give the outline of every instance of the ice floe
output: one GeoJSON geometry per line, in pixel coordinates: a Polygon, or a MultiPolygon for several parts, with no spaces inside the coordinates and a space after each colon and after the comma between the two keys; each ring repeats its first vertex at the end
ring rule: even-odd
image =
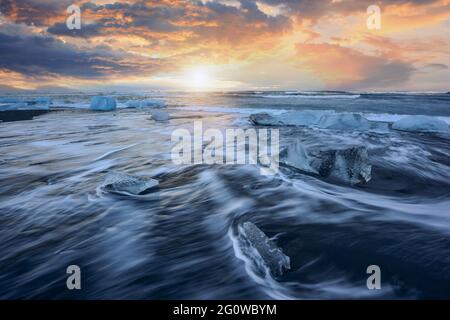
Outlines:
{"type": "Polygon", "coordinates": [[[290,269],[290,258],[268,238],[266,234],[258,228],[254,223],[246,221],[241,226],[240,224],[239,229],[242,251],[251,259],[257,259],[262,260],[263,264],[268,268],[273,276],[281,276],[285,271],[290,269]]]}
{"type": "Polygon", "coordinates": [[[103,96],[95,96],[91,98],[91,102],[90,107],[92,110],[101,111],[112,111],[116,109],[116,102],[115,98],[111,97],[103,96]]]}
{"type": "Polygon", "coordinates": [[[278,115],[271,115],[267,113],[259,113],[250,115],[249,120],[256,125],[275,125],[308,126],[322,128],[322,129],[343,130],[368,131],[387,132],[389,129],[387,123],[377,122],[370,121],[358,114],[344,113],[334,113],[333,111],[323,110],[311,111],[313,110],[304,110],[306,111],[288,112],[278,115]]]}
{"type": "Polygon", "coordinates": [[[395,122],[392,126],[393,129],[402,131],[419,132],[439,132],[444,133],[448,132],[448,125],[445,121],[438,119],[434,117],[421,115],[412,115],[414,116],[409,116],[401,119],[395,122]]]}
{"type": "Polygon", "coordinates": [[[102,186],[105,190],[114,192],[130,194],[139,195],[150,189],[157,187],[160,183],[158,181],[149,177],[141,177],[130,175],[124,173],[118,172],[111,172],[108,173],[102,186]]]}

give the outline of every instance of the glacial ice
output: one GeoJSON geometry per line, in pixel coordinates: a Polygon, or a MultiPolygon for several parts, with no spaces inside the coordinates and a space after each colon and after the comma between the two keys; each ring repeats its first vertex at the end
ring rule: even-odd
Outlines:
{"type": "Polygon", "coordinates": [[[157,108],[162,108],[166,107],[166,101],[161,99],[147,99],[143,100],[130,100],[126,102],[127,107],[132,108],[144,108],[148,107],[157,108]]]}
{"type": "Polygon", "coordinates": [[[278,115],[271,115],[267,113],[259,113],[250,115],[250,121],[257,125],[281,125],[304,126],[313,126],[318,124],[322,116],[333,113],[330,111],[319,111],[305,110],[303,111],[288,112],[278,115]]]}
{"type": "Polygon", "coordinates": [[[337,114],[333,115],[329,115],[321,118],[318,124],[320,128],[328,129],[341,130],[355,129],[364,131],[370,129],[370,121],[358,114],[337,114]]]}
{"type": "Polygon", "coordinates": [[[287,148],[282,151],[283,162],[288,165],[296,168],[300,170],[312,173],[319,174],[316,170],[312,168],[310,164],[312,159],[311,159],[303,145],[300,140],[297,140],[287,148]]]}
{"type": "Polygon", "coordinates": [[[249,119],[253,124],[258,125],[268,126],[273,125],[281,125],[282,123],[275,117],[266,113],[259,113],[255,114],[251,114],[249,117],[249,119]]]}
{"type": "Polygon", "coordinates": [[[347,149],[322,151],[317,154],[310,165],[318,172],[320,176],[333,178],[353,185],[367,183],[371,178],[371,171],[372,167],[368,161],[368,153],[366,147],[352,147],[347,149]]]}
{"type": "Polygon", "coordinates": [[[158,181],[149,177],[140,177],[134,176],[119,172],[111,172],[107,174],[103,186],[107,190],[122,193],[120,192],[137,195],[144,193],[143,192],[156,187],[160,184],[158,181]]]}
{"type": "MultiPolygon", "coordinates": [[[[15,104],[0,103],[0,111],[8,111],[17,110],[18,108],[19,107],[15,104]]],[[[26,106],[26,104],[24,104],[22,105],[26,106]]]]}
{"type": "Polygon", "coordinates": [[[50,105],[52,104],[52,100],[47,97],[26,98],[10,97],[4,97],[0,99],[0,111],[24,110],[48,110],[50,105]]]}
{"type": "Polygon", "coordinates": [[[151,117],[153,120],[158,121],[167,121],[171,118],[170,117],[169,113],[165,112],[166,111],[153,110],[151,112],[150,110],[151,117]]]}
{"type": "Polygon", "coordinates": [[[9,104],[14,103],[12,104],[19,103],[23,102],[25,101],[21,98],[13,97],[0,97],[0,103],[3,104],[9,104]]]}
{"type": "Polygon", "coordinates": [[[421,115],[412,115],[414,116],[409,116],[401,119],[395,122],[392,126],[393,129],[402,131],[421,132],[440,132],[444,133],[448,132],[448,126],[446,122],[442,120],[438,119],[434,117],[421,115]]]}
{"type": "Polygon", "coordinates": [[[244,222],[240,227],[241,238],[247,242],[259,255],[266,266],[270,271],[273,276],[281,276],[284,272],[284,270],[290,270],[290,258],[282,252],[282,250],[273,243],[256,225],[251,222],[244,222]]]}
{"type": "Polygon", "coordinates": [[[95,96],[91,98],[91,102],[90,107],[92,110],[101,111],[112,111],[116,109],[116,103],[115,98],[111,97],[103,96],[95,96]]]}
{"type": "Polygon", "coordinates": [[[324,116],[332,115],[333,111],[321,111],[303,110],[305,111],[291,112],[287,112],[282,114],[277,117],[281,123],[286,125],[309,126],[313,126],[317,125],[324,116]]]}
{"type": "Polygon", "coordinates": [[[275,125],[309,126],[313,127],[315,126],[323,129],[344,130],[370,131],[385,132],[389,131],[387,123],[377,122],[370,121],[358,114],[334,113],[333,111],[325,110],[305,110],[301,111],[287,112],[280,115],[272,115],[265,113],[252,114],[249,118],[251,122],[257,125],[264,125],[266,126],[275,125]]]}
{"type": "Polygon", "coordinates": [[[306,172],[319,175],[326,178],[332,178],[353,185],[367,183],[371,178],[371,171],[372,167],[369,163],[368,153],[366,147],[353,147],[345,149],[329,150],[308,153],[298,140],[282,152],[282,162],[287,165],[306,172]]]}
{"type": "Polygon", "coordinates": [[[322,116],[318,124],[318,127],[323,129],[344,130],[369,131],[384,132],[389,132],[388,123],[370,121],[364,117],[358,114],[352,114],[340,113],[338,114],[330,114],[322,116]]]}
{"type": "Polygon", "coordinates": [[[31,104],[44,105],[48,106],[52,104],[52,99],[49,97],[35,97],[31,102],[31,104]]]}

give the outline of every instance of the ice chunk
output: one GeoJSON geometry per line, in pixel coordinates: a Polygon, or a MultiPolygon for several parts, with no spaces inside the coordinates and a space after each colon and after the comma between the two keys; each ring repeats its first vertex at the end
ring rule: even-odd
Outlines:
{"type": "Polygon", "coordinates": [[[358,114],[335,114],[333,115],[326,115],[321,118],[318,125],[321,128],[339,130],[346,130],[351,129],[360,130],[364,131],[370,129],[370,121],[358,114]]]}
{"type": "Polygon", "coordinates": [[[0,97],[0,103],[11,104],[17,103],[21,103],[25,101],[24,100],[23,98],[13,97],[0,97]]]}
{"type": "Polygon", "coordinates": [[[259,113],[250,115],[250,119],[254,124],[261,125],[281,125],[304,126],[314,126],[318,124],[322,116],[327,114],[331,114],[332,111],[321,111],[303,110],[305,111],[286,112],[280,115],[271,115],[267,113],[259,113]]]}
{"type": "Polygon", "coordinates": [[[16,97],[4,97],[0,99],[0,111],[24,110],[48,110],[51,103],[51,99],[46,97],[38,97],[34,98],[30,97],[24,97],[20,98],[16,97]]]}
{"type": "Polygon", "coordinates": [[[311,167],[315,169],[319,174],[320,176],[333,178],[353,185],[367,183],[371,178],[371,171],[372,167],[369,163],[368,153],[366,147],[350,147],[352,148],[337,150],[331,150],[321,151],[315,155],[311,163],[311,167]]]}
{"type": "Polygon", "coordinates": [[[300,140],[297,140],[282,152],[283,162],[288,165],[296,168],[300,170],[312,173],[319,174],[316,170],[312,168],[310,164],[312,159],[309,156],[306,150],[300,140]]]}
{"type": "Polygon", "coordinates": [[[247,244],[254,248],[264,263],[268,268],[273,276],[278,276],[282,275],[285,269],[288,270],[290,269],[290,258],[283,253],[281,249],[274,244],[256,225],[251,222],[244,222],[240,228],[241,235],[241,239],[247,242],[247,244]]]}
{"type": "Polygon", "coordinates": [[[1,103],[0,104],[0,111],[8,111],[17,110],[18,108],[19,107],[15,104],[1,103]]]}
{"type": "Polygon", "coordinates": [[[115,98],[111,97],[103,96],[94,96],[93,98],[92,96],[90,108],[93,110],[102,111],[111,111],[116,109],[116,103],[115,98]]]}
{"type": "Polygon", "coordinates": [[[161,99],[147,99],[143,100],[130,100],[126,102],[127,107],[132,108],[143,108],[147,107],[158,108],[162,108],[166,107],[166,101],[161,99]]]}
{"type": "Polygon", "coordinates": [[[279,125],[281,124],[275,117],[270,115],[267,113],[259,113],[255,114],[251,114],[249,118],[249,119],[253,124],[258,125],[264,125],[262,126],[271,125],[279,125]]]}
{"type": "Polygon", "coordinates": [[[326,129],[341,130],[372,131],[379,132],[388,132],[389,128],[387,123],[370,121],[364,117],[358,114],[336,113],[338,114],[331,114],[322,116],[318,124],[319,129],[320,128],[326,129]]]}
{"type": "Polygon", "coordinates": [[[11,104],[4,103],[6,104],[0,104],[0,111],[7,111],[20,110],[24,111],[29,110],[49,110],[49,106],[47,105],[31,105],[27,103],[23,102],[11,104]]]}
{"type": "Polygon", "coordinates": [[[146,191],[159,185],[158,181],[149,177],[138,177],[119,172],[109,172],[102,186],[107,190],[137,195],[141,194],[146,191]]]}
{"type": "Polygon", "coordinates": [[[151,117],[153,120],[158,121],[167,121],[171,118],[170,117],[169,113],[165,112],[166,111],[153,110],[151,112],[150,110],[151,117]]]}
{"type": "Polygon", "coordinates": [[[309,152],[297,141],[282,152],[282,162],[285,164],[305,172],[316,174],[326,178],[331,178],[345,182],[352,185],[365,183],[371,180],[371,166],[369,163],[367,148],[363,147],[353,147],[346,149],[318,151],[317,153],[309,152]]]}
{"type": "Polygon", "coordinates": [[[448,126],[446,122],[437,118],[429,116],[417,115],[408,116],[397,121],[391,127],[396,130],[418,132],[440,132],[444,133],[448,132],[448,126]]]}
{"type": "Polygon", "coordinates": [[[30,104],[35,104],[48,106],[52,104],[52,99],[48,97],[37,97],[30,101],[30,104]]]}

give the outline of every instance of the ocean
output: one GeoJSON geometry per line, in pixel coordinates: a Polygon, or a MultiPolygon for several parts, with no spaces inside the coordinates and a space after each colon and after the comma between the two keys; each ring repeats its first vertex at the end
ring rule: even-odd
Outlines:
{"type": "MultiPolygon", "coordinates": [[[[111,94],[118,102],[118,110],[111,112],[88,111],[91,94],[46,94],[52,99],[51,112],[35,117],[30,121],[0,122],[0,299],[385,299],[450,299],[450,133],[424,133],[393,130],[392,123],[411,115],[425,115],[450,123],[450,93],[362,93],[327,91],[315,92],[247,91],[243,92],[162,92],[111,94]],[[372,122],[388,124],[389,130],[382,132],[326,129],[313,126],[275,125],[280,131],[280,148],[286,148],[298,140],[309,150],[323,150],[362,146],[367,149],[372,170],[370,182],[360,185],[350,185],[282,166],[275,176],[261,175],[258,165],[208,165],[204,164],[176,165],[171,161],[171,134],[180,127],[192,131],[194,121],[201,121],[205,129],[262,128],[248,121],[251,114],[264,112],[275,116],[304,110],[361,115],[372,122]],[[258,252],[252,251],[241,241],[240,228],[244,222],[252,222],[290,259],[290,269],[278,276],[271,274],[258,252]],[[110,171],[149,176],[159,181],[159,190],[147,194],[135,195],[107,192],[100,187],[110,171]],[[147,108],[127,108],[127,100],[165,99],[171,120],[162,122],[151,121],[147,108]],[[68,265],[78,265],[81,270],[81,290],[67,290],[68,265]],[[369,265],[378,265],[381,271],[381,290],[368,290],[367,283],[369,265]]],[[[16,96],[7,104],[25,98],[16,96]]]]}

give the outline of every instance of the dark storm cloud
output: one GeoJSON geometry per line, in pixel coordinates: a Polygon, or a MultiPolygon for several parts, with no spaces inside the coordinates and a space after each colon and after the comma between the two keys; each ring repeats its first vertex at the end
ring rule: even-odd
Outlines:
{"type": "Polygon", "coordinates": [[[410,64],[404,62],[398,61],[384,61],[381,59],[379,59],[378,64],[368,73],[364,79],[353,84],[346,84],[345,86],[341,86],[340,89],[349,88],[356,90],[357,89],[365,89],[373,87],[387,88],[394,85],[408,81],[411,77],[415,70],[415,68],[410,64]]]}
{"type": "MultiPolygon", "coordinates": [[[[118,74],[128,74],[142,70],[141,66],[135,62],[130,64],[130,60],[116,55],[110,54],[102,48],[96,48],[89,50],[82,50],[51,37],[35,36],[11,36],[6,34],[0,33],[0,69],[5,69],[10,70],[31,76],[60,75],[66,76],[91,78],[108,76],[113,73],[118,74]]],[[[146,70],[148,71],[152,66],[146,60],[146,70]]]]}

